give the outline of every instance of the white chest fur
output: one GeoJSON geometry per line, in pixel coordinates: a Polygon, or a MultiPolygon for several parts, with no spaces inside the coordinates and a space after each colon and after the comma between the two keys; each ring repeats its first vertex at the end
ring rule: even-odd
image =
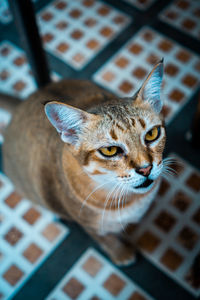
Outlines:
{"type": "Polygon", "coordinates": [[[157,185],[152,192],[140,200],[136,202],[129,206],[119,210],[117,209],[114,211],[107,211],[103,214],[102,215],[99,221],[100,235],[104,235],[108,233],[117,233],[123,230],[123,229],[127,224],[134,223],[138,223],[147,211],[149,208],[154,199],[158,189],[159,185],[157,185]]]}

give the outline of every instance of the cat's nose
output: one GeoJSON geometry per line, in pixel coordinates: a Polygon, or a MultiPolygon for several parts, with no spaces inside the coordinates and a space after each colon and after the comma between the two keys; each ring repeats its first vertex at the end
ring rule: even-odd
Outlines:
{"type": "Polygon", "coordinates": [[[138,168],[136,169],[136,173],[137,173],[146,177],[150,175],[148,174],[150,174],[152,169],[152,165],[148,165],[150,166],[138,168]]]}

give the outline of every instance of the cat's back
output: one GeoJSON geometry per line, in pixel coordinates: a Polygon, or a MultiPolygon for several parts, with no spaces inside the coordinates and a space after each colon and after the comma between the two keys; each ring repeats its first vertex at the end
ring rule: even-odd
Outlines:
{"type": "MultiPolygon", "coordinates": [[[[41,174],[41,168],[47,168],[49,173],[53,168],[57,168],[57,161],[62,152],[63,144],[64,144],[55,130],[46,117],[44,110],[44,104],[50,101],[58,101],[86,110],[93,106],[97,105],[106,101],[113,97],[113,95],[96,86],[96,85],[89,81],[83,80],[61,80],[61,81],[47,85],[46,87],[34,93],[26,100],[16,108],[12,120],[5,133],[5,141],[3,147],[4,170],[14,183],[24,189],[30,191],[30,182],[40,180],[41,174]]],[[[28,196],[33,198],[33,195],[28,196]]]]}

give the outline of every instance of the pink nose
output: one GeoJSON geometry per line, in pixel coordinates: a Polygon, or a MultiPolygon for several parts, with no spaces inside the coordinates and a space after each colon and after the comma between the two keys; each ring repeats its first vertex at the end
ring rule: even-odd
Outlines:
{"type": "Polygon", "coordinates": [[[149,176],[149,174],[150,174],[152,169],[152,165],[150,165],[144,168],[140,168],[136,169],[137,170],[135,171],[141,175],[145,176],[149,176]]]}

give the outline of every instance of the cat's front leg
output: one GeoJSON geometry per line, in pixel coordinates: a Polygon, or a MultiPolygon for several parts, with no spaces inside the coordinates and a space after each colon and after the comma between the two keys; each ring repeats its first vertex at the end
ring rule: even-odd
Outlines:
{"type": "Polygon", "coordinates": [[[119,235],[114,234],[110,233],[103,236],[97,235],[97,234],[90,231],[87,232],[92,236],[92,238],[96,241],[97,241],[101,248],[107,253],[110,258],[116,265],[121,266],[126,266],[131,264],[135,262],[136,258],[136,252],[134,246],[122,237],[119,235]]]}

